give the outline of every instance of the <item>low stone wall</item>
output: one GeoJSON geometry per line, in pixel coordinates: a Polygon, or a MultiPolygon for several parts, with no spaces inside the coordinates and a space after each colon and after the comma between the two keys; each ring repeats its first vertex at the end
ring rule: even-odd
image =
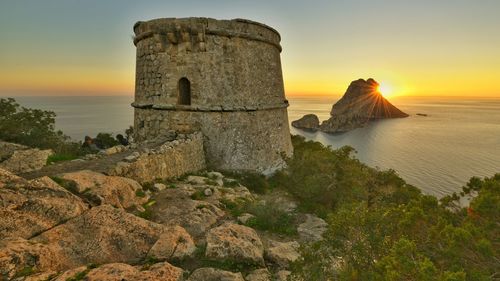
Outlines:
{"type": "Polygon", "coordinates": [[[107,174],[113,175],[122,176],[134,179],[140,182],[147,182],[155,180],[157,178],[168,178],[177,177],[187,173],[202,170],[206,168],[206,164],[203,143],[203,138],[201,133],[197,132],[192,134],[186,135],[175,140],[166,142],[159,146],[151,149],[146,149],[141,154],[137,153],[135,157],[130,157],[126,158],[127,162],[123,161],[116,164],[107,174]]]}

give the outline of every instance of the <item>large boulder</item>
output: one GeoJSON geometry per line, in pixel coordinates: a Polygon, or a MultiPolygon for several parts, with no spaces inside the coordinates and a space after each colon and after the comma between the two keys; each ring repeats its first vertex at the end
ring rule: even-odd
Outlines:
{"type": "Polygon", "coordinates": [[[300,257],[299,250],[300,245],[297,241],[288,242],[284,242],[270,241],[271,246],[265,250],[265,259],[281,268],[288,268],[290,264],[295,261],[300,257]]]}
{"type": "Polygon", "coordinates": [[[305,221],[298,226],[297,231],[301,239],[306,242],[314,242],[319,241],[323,239],[323,235],[327,230],[328,224],[322,219],[316,216],[307,213],[305,221]]]}
{"type": "Polygon", "coordinates": [[[75,193],[83,194],[87,198],[95,205],[108,204],[120,208],[129,208],[135,206],[140,206],[148,201],[148,196],[143,192],[142,187],[139,183],[129,178],[114,176],[109,176],[96,172],[88,170],[83,170],[75,172],[63,174],[60,177],[65,180],[74,183],[70,185],[75,193]]]}
{"type": "Polygon", "coordinates": [[[0,277],[10,280],[14,276],[18,275],[22,272],[29,270],[45,272],[55,272],[62,269],[65,269],[60,266],[64,263],[65,256],[60,246],[56,244],[49,245],[28,240],[21,238],[8,238],[0,240],[0,277]]]}
{"type": "Polygon", "coordinates": [[[53,154],[53,151],[49,149],[47,150],[42,150],[35,148],[33,149],[17,150],[6,160],[0,163],[0,168],[8,170],[16,174],[24,173],[38,170],[45,166],[47,162],[48,157],[53,154]]]}
{"type": "Polygon", "coordinates": [[[199,268],[194,271],[188,279],[188,281],[245,281],[241,273],[235,273],[214,268],[199,268]]]}
{"type": "Polygon", "coordinates": [[[185,229],[179,226],[174,226],[168,228],[159,238],[157,242],[153,246],[150,250],[148,256],[158,260],[167,260],[167,261],[184,259],[193,255],[196,249],[196,247],[191,236],[187,232],[185,229]]]}
{"type": "Polygon", "coordinates": [[[156,204],[151,207],[152,216],[151,220],[169,226],[179,225],[185,228],[189,234],[196,239],[201,237],[226,214],[226,213],[212,203],[199,200],[193,200],[191,197],[196,190],[188,186],[182,185],[176,188],[163,190],[162,192],[158,193],[155,199],[156,204]]]}
{"type": "Polygon", "coordinates": [[[23,150],[28,149],[28,147],[23,145],[2,141],[0,141],[0,162],[1,162],[11,157],[14,152],[18,150],[23,150]]]}
{"type": "Polygon", "coordinates": [[[315,114],[309,114],[305,115],[301,118],[292,122],[291,125],[296,128],[308,131],[314,131],[318,130],[320,124],[319,119],[315,114]]]}
{"type": "Polygon", "coordinates": [[[272,281],[272,276],[268,269],[266,268],[260,268],[262,269],[257,269],[250,272],[245,278],[246,281],[272,281]]]}
{"type": "Polygon", "coordinates": [[[390,118],[402,118],[410,116],[401,111],[384,98],[378,89],[379,85],[376,81],[371,78],[367,80],[360,79],[352,82],[343,96],[338,102],[333,105],[331,112],[331,118],[323,122],[320,127],[321,131],[329,133],[339,133],[348,131],[363,126],[371,120],[390,118]]]}
{"type": "Polygon", "coordinates": [[[257,233],[252,228],[228,222],[218,227],[212,229],[208,232],[206,240],[207,244],[206,249],[206,256],[211,259],[225,261],[230,261],[238,263],[243,263],[260,265],[264,265],[263,253],[264,251],[263,245],[257,233]]]}
{"type": "Polygon", "coordinates": [[[124,280],[145,281],[155,281],[159,280],[166,281],[179,281],[183,280],[183,270],[166,262],[151,265],[147,270],[143,270],[139,267],[135,267],[127,264],[119,263],[115,263],[107,264],[94,268],[80,267],[66,272],[57,277],[54,281],[76,280],[76,276],[84,276],[86,281],[120,281],[124,280]]]}
{"type": "Polygon", "coordinates": [[[4,187],[8,186],[12,187],[21,186],[27,182],[25,179],[13,174],[13,173],[4,169],[0,168],[0,189],[4,187]]]}
{"type": "Polygon", "coordinates": [[[162,233],[166,232],[166,227],[143,219],[128,213],[123,210],[107,205],[102,205],[91,209],[82,215],[71,220],[64,224],[53,228],[32,239],[33,242],[38,242],[48,245],[57,245],[62,248],[62,254],[65,258],[60,261],[59,269],[66,269],[92,263],[96,264],[113,263],[136,263],[144,259],[151,248],[156,242],[162,233]]]}
{"type": "Polygon", "coordinates": [[[0,188],[0,205],[0,236],[0,240],[9,237],[15,237],[30,238],[40,233],[80,215],[88,209],[87,205],[78,197],[69,192],[47,177],[29,181],[23,179],[15,176],[4,170],[0,170],[0,188]]]}

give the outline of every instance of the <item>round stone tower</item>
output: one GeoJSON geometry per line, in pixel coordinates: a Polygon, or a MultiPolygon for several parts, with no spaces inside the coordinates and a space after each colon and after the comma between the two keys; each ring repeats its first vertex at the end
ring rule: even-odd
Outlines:
{"type": "Polygon", "coordinates": [[[288,102],[285,98],[280,58],[280,34],[272,28],[263,24],[243,19],[225,20],[218,20],[207,18],[164,18],[141,22],[137,22],[134,26],[135,37],[134,42],[137,48],[135,101],[132,105],[135,109],[135,132],[137,141],[152,139],[172,130],[184,133],[200,131],[204,134],[204,146],[207,163],[212,168],[224,170],[251,170],[263,172],[279,167],[283,162],[283,155],[291,155],[292,149],[287,112],[288,102]]]}

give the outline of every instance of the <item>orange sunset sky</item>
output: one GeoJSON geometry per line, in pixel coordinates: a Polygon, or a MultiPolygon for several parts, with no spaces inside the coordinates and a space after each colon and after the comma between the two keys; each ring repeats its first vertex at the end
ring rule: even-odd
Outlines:
{"type": "Polygon", "coordinates": [[[500,0],[468,1],[464,0],[420,1],[393,0],[369,1],[354,0],[350,1],[242,1],[236,0],[194,1],[128,1],[26,0],[22,1],[1,1],[0,6],[0,96],[36,95],[132,95],[134,88],[135,64],[135,48],[132,42],[132,26],[136,21],[162,17],[207,16],[221,19],[246,18],[265,23],[277,29],[282,35],[282,63],[287,95],[341,95],[353,79],[373,77],[382,84],[390,96],[451,96],[500,97],[500,16],[500,0]]]}

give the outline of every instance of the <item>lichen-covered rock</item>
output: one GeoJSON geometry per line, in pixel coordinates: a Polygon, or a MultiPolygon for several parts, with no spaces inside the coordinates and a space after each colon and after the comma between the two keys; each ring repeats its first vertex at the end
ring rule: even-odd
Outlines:
{"type": "Polygon", "coordinates": [[[117,145],[112,147],[111,147],[104,150],[104,154],[109,155],[110,155],[122,152],[126,150],[127,148],[125,146],[121,145],[117,145]]]}
{"type": "Polygon", "coordinates": [[[297,260],[300,256],[299,252],[298,252],[300,245],[297,241],[287,242],[283,242],[271,241],[271,246],[265,250],[265,258],[270,262],[276,265],[281,268],[288,268],[291,263],[297,260]]]}
{"type": "Polygon", "coordinates": [[[192,273],[188,279],[188,281],[245,281],[241,273],[235,273],[214,268],[199,268],[192,273]]]}
{"type": "Polygon", "coordinates": [[[128,213],[121,209],[115,208],[108,205],[102,205],[91,209],[82,215],[71,220],[66,223],[53,228],[32,239],[32,241],[51,245],[55,244],[61,247],[64,258],[60,262],[60,268],[66,269],[90,263],[99,264],[119,262],[130,263],[136,263],[144,259],[151,248],[166,229],[164,226],[143,219],[128,213]]]}
{"type": "Polygon", "coordinates": [[[96,268],[92,268],[82,267],[68,271],[57,277],[54,281],[64,281],[69,279],[67,278],[74,278],[79,275],[84,276],[83,280],[90,281],[138,281],[156,281],[160,280],[165,281],[182,281],[183,270],[172,265],[166,262],[162,263],[158,263],[153,265],[146,270],[142,270],[138,267],[136,267],[122,263],[112,263],[103,265],[96,268]]]}
{"type": "Polygon", "coordinates": [[[2,188],[8,185],[9,186],[13,187],[18,186],[25,184],[26,184],[26,180],[4,169],[0,168],[0,188],[2,188]]]}
{"type": "Polygon", "coordinates": [[[210,180],[209,178],[201,176],[199,176],[191,175],[187,177],[186,182],[191,183],[189,184],[202,185],[206,185],[210,180]]]}
{"type": "Polygon", "coordinates": [[[322,219],[313,215],[307,214],[306,216],[306,220],[298,226],[297,231],[300,237],[303,241],[312,242],[318,241],[323,239],[323,234],[326,232],[328,224],[322,219]]]}
{"type": "Polygon", "coordinates": [[[0,170],[0,181],[3,186],[0,190],[0,240],[9,237],[31,238],[33,236],[49,229],[81,214],[88,209],[87,205],[78,197],[69,192],[47,177],[29,181],[23,179],[15,176],[5,171],[0,170]]]}
{"type": "Polygon", "coordinates": [[[38,170],[45,166],[47,162],[48,157],[53,154],[53,151],[49,149],[47,150],[42,150],[35,148],[33,149],[17,150],[6,160],[0,163],[0,168],[8,170],[16,174],[24,173],[38,170]]]}
{"type": "Polygon", "coordinates": [[[156,222],[169,226],[179,225],[185,228],[189,234],[196,238],[201,236],[224,216],[226,213],[212,203],[198,200],[193,200],[190,196],[194,193],[195,189],[182,185],[177,188],[171,189],[167,189],[157,194],[155,198],[156,202],[151,208],[153,215],[151,219],[156,222]]]}
{"type": "Polygon", "coordinates": [[[246,281],[272,281],[272,276],[268,269],[266,268],[260,268],[262,269],[258,269],[254,270],[248,274],[245,278],[246,281]]]}
{"type": "Polygon", "coordinates": [[[182,259],[193,255],[196,249],[196,247],[191,236],[187,232],[185,229],[179,226],[174,226],[172,227],[168,227],[149,251],[148,256],[160,260],[165,260],[169,261],[178,259],[182,259]]]}
{"type": "Polygon", "coordinates": [[[23,145],[2,141],[0,141],[0,162],[1,162],[11,157],[14,152],[18,150],[23,150],[28,149],[28,147],[23,145]]]}
{"type": "Polygon", "coordinates": [[[319,119],[315,114],[309,114],[305,115],[301,118],[292,122],[291,125],[296,128],[309,131],[314,131],[318,130],[320,124],[319,119]]]}
{"type": "Polygon", "coordinates": [[[249,213],[245,213],[241,214],[241,215],[237,217],[238,222],[243,223],[241,224],[245,224],[250,220],[254,218],[255,218],[255,216],[249,213]]]}
{"type": "Polygon", "coordinates": [[[64,257],[61,253],[61,248],[57,245],[48,245],[31,241],[21,238],[6,238],[0,240],[0,276],[9,280],[20,272],[27,269],[35,269],[41,271],[49,271],[61,269],[59,266],[64,257]]]}
{"type": "Polygon", "coordinates": [[[357,128],[362,127],[371,120],[390,118],[403,118],[409,116],[397,108],[381,95],[378,89],[379,85],[376,81],[371,78],[365,81],[361,79],[351,82],[345,94],[338,102],[333,105],[331,112],[331,118],[323,122],[320,127],[321,131],[329,133],[339,133],[348,131],[357,128]]]}
{"type": "Polygon", "coordinates": [[[281,270],[276,273],[275,278],[276,281],[289,281],[292,273],[290,272],[292,271],[285,270],[281,270]]]}
{"type": "Polygon", "coordinates": [[[62,174],[61,178],[65,180],[74,182],[75,192],[85,195],[85,197],[90,199],[89,201],[95,205],[108,204],[120,208],[127,208],[144,204],[148,201],[148,197],[144,193],[141,185],[137,182],[129,178],[114,176],[107,176],[103,174],[88,170],[79,171],[70,173],[62,174]]]}
{"type": "Polygon", "coordinates": [[[228,222],[220,226],[212,229],[208,233],[206,239],[207,244],[206,251],[206,256],[211,259],[253,264],[264,265],[263,252],[264,252],[263,245],[255,230],[248,227],[228,222]]]}

